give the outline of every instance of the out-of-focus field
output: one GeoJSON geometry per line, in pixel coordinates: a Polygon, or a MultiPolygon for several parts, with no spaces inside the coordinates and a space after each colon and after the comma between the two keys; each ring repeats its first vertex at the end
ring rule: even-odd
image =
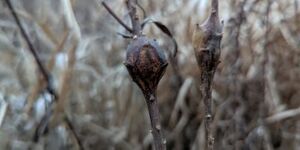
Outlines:
{"type": "MultiPolygon", "coordinates": [[[[70,119],[85,149],[98,150],[131,150],[150,149],[152,140],[149,117],[144,97],[136,85],[132,82],[124,65],[125,51],[129,40],[121,38],[116,32],[126,33],[123,27],[118,24],[97,0],[11,0],[24,27],[44,64],[52,75],[53,84],[59,95],[59,101],[50,106],[51,96],[43,89],[44,83],[36,64],[4,1],[0,1],[0,149],[23,150],[35,149],[40,150],[78,149],[78,143],[62,119],[58,119],[63,115],[53,115],[47,134],[42,136],[37,144],[32,141],[35,129],[47,109],[58,108],[60,113],[64,112],[70,119]]],[[[300,0],[220,0],[220,18],[224,20],[224,31],[222,43],[221,62],[215,75],[213,89],[213,102],[214,120],[212,129],[215,136],[215,149],[220,150],[300,150],[300,0]]],[[[174,35],[179,45],[179,51],[174,63],[169,63],[167,71],[160,83],[157,91],[163,131],[169,150],[204,150],[204,107],[198,87],[199,74],[192,46],[192,33],[196,23],[202,23],[209,13],[210,1],[198,0],[139,0],[147,13],[147,16],[165,23],[174,35]]],[[[148,25],[143,32],[149,36],[157,39],[167,54],[173,49],[171,40],[152,25],[148,25]]],[[[112,0],[106,2],[125,22],[130,23],[124,0],[112,0]]],[[[140,16],[143,16],[142,10],[138,9],[140,16]]]]}

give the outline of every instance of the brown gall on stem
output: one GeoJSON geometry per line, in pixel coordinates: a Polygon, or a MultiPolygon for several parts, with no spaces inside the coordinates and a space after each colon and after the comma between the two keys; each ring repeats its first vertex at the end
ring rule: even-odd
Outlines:
{"type": "Polygon", "coordinates": [[[215,69],[219,63],[220,53],[220,45],[222,37],[222,30],[223,26],[219,19],[218,15],[215,10],[214,12],[212,12],[208,19],[201,25],[196,24],[196,28],[193,34],[193,46],[197,61],[198,64],[200,68],[200,70],[207,70],[211,71],[215,69]]]}
{"type": "Polygon", "coordinates": [[[202,100],[205,106],[205,115],[206,113],[205,123],[206,149],[213,150],[214,142],[214,137],[212,132],[211,125],[213,120],[212,107],[212,100],[211,96],[212,92],[212,85],[214,74],[220,61],[220,55],[221,51],[220,49],[220,45],[222,38],[222,34],[223,22],[220,22],[218,14],[218,0],[212,0],[212,6],[211,13],[207,20],[201,25],[197,25],[195,30],[193,34],[193,46],[196,58],[200,72],[200,88],[202,100]]]}
{"type": "MultiPolygon", "coordinates": [[[[147,105],[151,123],[153,139],[153,147],[157,150],[166,150],[166,140],[164,140],[161,129],[158,105],[157,103],[156,94],[157,85],[164,74],[168,64],[162,49],[158,45],[156,41],[148,38],[142,34],[143,26],[147,24],[147,22],[140,24],[139,19],[136,13],[136,7],[137,3],[131,0],[125,0],[128,10],[132,25],[132,31],[128,31],[132,34],[128,36],[123,34],[120,34],[127,39],[127,37],[131,38],[130,44],[128,46],[126,52],[126,60],[124,63],[130,75],[133,80],[139,87],[142,91],[146,100],[147,105]]],[[[174,56],[176,55],[177,49],[177,43],[176,41],[167,27],[161,23],[157,21],[152,21],[157,27],[171,38],[174,44],[174,56]]],[[[123,21],[117,17],[109,7],[103,2],[104,7],[117,19],[120,24],[123,24],[123,21]]],[[[127,28],[127,25],[122,25],[126,28],[127,28]]]]}
{"type": "Polygon", "coordinates": [[[138,36],[132,40],[130,44],[129,44],[127,49],[126,60],[124,64],[126,66],[129,73],[134,82],[137,84],[142,91],[146,100],[147,105],[149,112],[150,119],[151,123],[153,139],[153,144],[156,150],[165,150],[166,146],[163,139],[160,122],[159,115],[159,111],[157,103],[156,94],[156,89],[159,82],[165,72],[166,68],[168,64],[163,52],[160,48],[155,40],[151,40],[144,36],[138,36]]]}
{"type": "Polygon", "coordinates": [[[149,39],[144,36],[140,36],[132,40],[127,49],[126,60],[124,64],[133,80],[141,89],[142,90],[144,95],[150,100],[152,100],[154,96],[151,96],[156,90],[158,84],[160,80],[164,74],[167,66],[168,64],[164,54],[160,47],[158,45],[156,41],[149,39]]]}

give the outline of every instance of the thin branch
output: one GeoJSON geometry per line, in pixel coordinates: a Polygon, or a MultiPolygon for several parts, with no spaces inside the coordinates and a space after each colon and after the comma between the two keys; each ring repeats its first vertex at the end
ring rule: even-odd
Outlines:
{"type": "Polygon", "coordinates": [[[136,9],[135,4],[136,6],[136,0],[134,3],[133,0],[126,0],[127,10],[128,8],[130,18],[131,18],[133,33],[135,35],[140,35],[141,33],[141,25],[139,21],[139,19],[136,13],[137,12],[136,9]]]}
{"type": "Polygon", "coordinates": [[[180,90],[179,88],[178,94],[176,99],[175,104],[172,110],[172,112],[170,116],[171,116],[169,120],[169,127],[170,125],[175,123],[175,119],[177,118],[178,113],[180,109],[184,112],[188,112],[188,109],[184,101],[187,96],[189,90],[193,82],[193,79],[189,77],[190,78],[185,79],[185,80],[181,85],[180,90]]]}
{"type": "Polygon", "coordinates": [[[118,22],[119,23],[125,28],[128,32],[133,33],[133,30],[122,21],[112,10],[103,0],[101,3],[106,9],[118,22]]]}
{"type": "Polygon", "coordinates": [[[78,22],[76,20],[75,14],[74,14],[72,2],[71,1],[73,0],[61,0],[61,2],[62,8],[64,12],[63,11],[64,17],[64,21],[66,24],[67,29],[71,31],[72,31],[73,36],[79,41],[80,40],[82,36],[78,22]]]}
{"type": "Polygon", "coordinates": [[[84,150],[83,144],[82,143],[79,137],[79,136],[76,131],[70,119],[66,116],[65,115],[64,120],[67,126],[70,130],[74,136],[75,139],[78,145],[80,150],[84,150]]]}
{"type": "Polygon", "coordinates": [[[218,0],[212,0],[211,5],[211,13],[216,13],[218,16],[218,0]]]}
{"type": "MultiPolygon", "coordinates": [[[[16,13],[14,8],[11,3],[10,0],[6,0],[6,2],[20,30],[22,35],[26,42],[29,48],[29,49],[33,56],[38,66],[38,67],[47,83],[47,91],[52,95],[54,100],[58,100],[58,96],[56,92],[52,86],[51,87],[51,83],[50,76],[45,68],[41,62],[41,61],[38,55],[37,54],[35,49],[24,29],[16,13]]],[[[42,119],[40,123],[39,123],[34,135],[34,141],[38,141],[40,135],[44,133],[47,129],[48,128],[48,124],[52,115],[52,111],[50,108],[46,113],[42,119]]],[[[77,134],[74,130],[74,128],[72,124],[67,117],[66,119],[65,117],[65,122],[72,132],[81,150],[83,150],[83,147],[80,140],[79,139],[77,134]]],[[[53,102],[55,101],[51,101],[51,105],[53,102]]]]}
{"type": "MultiPolygon", "coordinates": [[[[31,91],[27,99],[27,103],[25,107],[25,113],[28,114],[32,111],[32,108],[33,104],[38,96],[39,92],[40,94],[41,89],[44,89],[47,83],[46,82],[43,78],[39,76],[38,79],[38,81],[31,91]]],[[[69,30],[65,32],[62,39],[58,44],[50,58],[49,63],[48,61],[47,67],[48,71],[51,71],[53,69],[55,61],[55,59],[57,55],[62,49],[66,41],[68,36],[69,36],[69,30]]]]}
{"type": "MultiPolygon", "coordinates": [[[[55,102],[58,98],[57,92],[56,92],[51,83],[50,76],[45,68],[42,64],[41,61],[38,56],[34,47],[24,29],[19,19],[13,6],[10,1],[11,0],[6,0],[7,6],[8,4],[9,9],[15,20],[20,30],[22,35],[26,42],[28,46],[30,51],[34,58],[38,66],[38,68],[42,74],[44,78],[47,83],[47,85],[46,90],[54,97],[52,97],[55,102]]],[[[38,141],[40,135],[44,133],[48,127],[48,123],[52,113],[51,109],[49,109],[44,116],[41,121],[38,125],[35,132],[33,139],[34,141],[38,141]]],[[[51,101],[51,105],[53,102],[54,101],[51,101]]]]}
{"type": "MultiPolygon", "coordinates": [[[[41,120],[38,124],[35,130],[33,137],[33,142],[38,142],[41,135],[43,135],[48,129],[48,124],[51,118],[53,110],[52,112],[52,109],[47,109],[47,110],[41,120]]],[[[51,105],[53,102],[52,100],[52,102],[51,105]]]]}
{"type": "Polygon", "coordinates": [[[299,108],[287,110],[282,112],[277,113],[271,116],[267,117],[265,121],[268,123],[272,123],[280,121],[286,119],[298,116],[300,116],[300,106],[299,108]]]}
{"type": "Polygon", "coordinates": [[[136,0],[136,3],[138,7],[142,10],[143,14],[143,19],[147,18],[147,15],[145,10],[140,4],[138,0],[136,0]]]}
{"type": "Polygon", "coordinates": [[[150,93],[152,94],[148,94],[148,96],[145,96],[147,104],[150,117],[152,130],[151,131],[151,132],[153,136],[155,150],[165,150],[166,148],[166,140],[163,139],[160,121],[159,112],[156,95],[155,93],[150,93]]]}
{"type": "Polygon", "coordinates": [[[19,19],[13,6],[10,0],[5,0],[13,17],[15,20],[21,32],[21,33],[27,44],[29,49],[35,60],[39,69],[47,83],[47,88],[46,88],[48,92],[52,95],[53,95],[55,100],[57,99],[57,93],[55,92],[51,83],[51,79],[49,74],[41,62],[36,51],[36,50],[33,45],[29,39],[29,38],[19,19]]]}

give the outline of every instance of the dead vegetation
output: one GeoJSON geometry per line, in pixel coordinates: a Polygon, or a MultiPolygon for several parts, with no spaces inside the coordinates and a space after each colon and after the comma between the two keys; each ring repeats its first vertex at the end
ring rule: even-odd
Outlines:
{"type": "MultiPolygon", "coordinates": [[[[78,139],[85,149],[129,149],[149,149],[153,139],[149,130],[151,128],[145,102],[142,94],[136,85],[132,83],[128,73],[123,64],[125,58],[126,46],[129,42],[116,33],[125,31],[96,0],[60,0],[56,1],[30,0],[32,2],[12,0],[23,26],[36,50],[41,61],[51,75],[51,80],[59,98],[55,106],[50,105],[52,99],[45,89],[45,82],[8,8],[4,2],[0,3],[0,132],[0,149],[79,149],[78,139]],[[49,127],[36,144],[32,139],[35,131],[43,116],[52,107],[59,108],[49,127]],[[67,116],[78,136],[74,135],[64,116],[67,116]]],[[[211,128],[214,139],[214,149],[236,149],[297,150],[300,142],[299,102],[300,90],[300,19],[299,0],[280,1],[272,0],[221,0],[219,6],[219,17],[224,20],[223,38],[221,48],[220,63],[215,73],[212,89],[212,106],[213,120],[211,128]]],[[[147,16],[159,20],[168,26],[178,43],[178,53],[175,59],[170,58],[173,47],[171,40],[154,27],[146,26],[144,32],[150,37],[156,38],[168,56],[169,66],[157,89],[158,102],[163,132],[167,141],[167,149],[177,150],[188,149],[195,150],[204,149],[205,144],[204,107],[198,85],[200,75],[192,46],[192,34],[196,23],[203,23],[209,14],[210,2],[205,0],[193,1],[146,1],[138,0],[144,8],[147,16]]],[[[106,1],[126,23],[130,24],[129,16],[123,1],[106,1]]],[[[138,14],[143,17],[143,11],[138,8],[138,14]]]]}

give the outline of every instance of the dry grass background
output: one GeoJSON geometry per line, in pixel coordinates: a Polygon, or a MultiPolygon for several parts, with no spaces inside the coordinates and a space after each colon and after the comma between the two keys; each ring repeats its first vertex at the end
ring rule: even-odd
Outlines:
{"type": "MultiPolygon", "coordinates": [[[[50,70],[53,77],[53,83],[59,94],[59,102],[54,106],[59,108],[54,116],[58,118],[63,111],[70,117],[76,131],[85,149],[116,150],[149,149],[152,141],[149,119],[145,102],[140,90],[131,81],[123,64],[127,41],[115,33],[125,31],[106,11],[97,0],[12,0],[14,5],[29,36],[45,66],[50,70]]],[[[220,15],[225,22],[222,46],[221,62],[215,76],[213,89],[214,113],[213,131],[215,135],[215,149],[230,150],[296,150],[300,149],[300,50],[300,0],[221,0],[220,5],[220,15]]],[[[49,105],[51,98],[43,89],[45,83],[41,77],[34,61],[5,3],[1,0],[0,5],[0,143],[0,149],[24,150],[29,149],[79,149],[74,137],[62,121],[53,121],[46,135],[42,136],[38,143],[31,142],[36,127],[49,105]]],[[[164,133],[168,149],[177,150],[189,149],[194,150],[203,149],[204,142],[203,107],[200,97],[197,81],[199,74],[191,43],[193,28],[196,23],[201,23],[207,17],[210,3],[204,0],[177,0],[151,1],[139,0],[149,16],[166,24],[174,34],[179,46],[179,52],[175,62],[170,64],[158,88],[158,97],[164,133]]],[[[167,53],[172,49],[171,40],[151,26],[147,26],[144,33],[158,40],[167,53]]],[[[106,1],[120,17],[130,23],[123,0],[106,1]]]]}

